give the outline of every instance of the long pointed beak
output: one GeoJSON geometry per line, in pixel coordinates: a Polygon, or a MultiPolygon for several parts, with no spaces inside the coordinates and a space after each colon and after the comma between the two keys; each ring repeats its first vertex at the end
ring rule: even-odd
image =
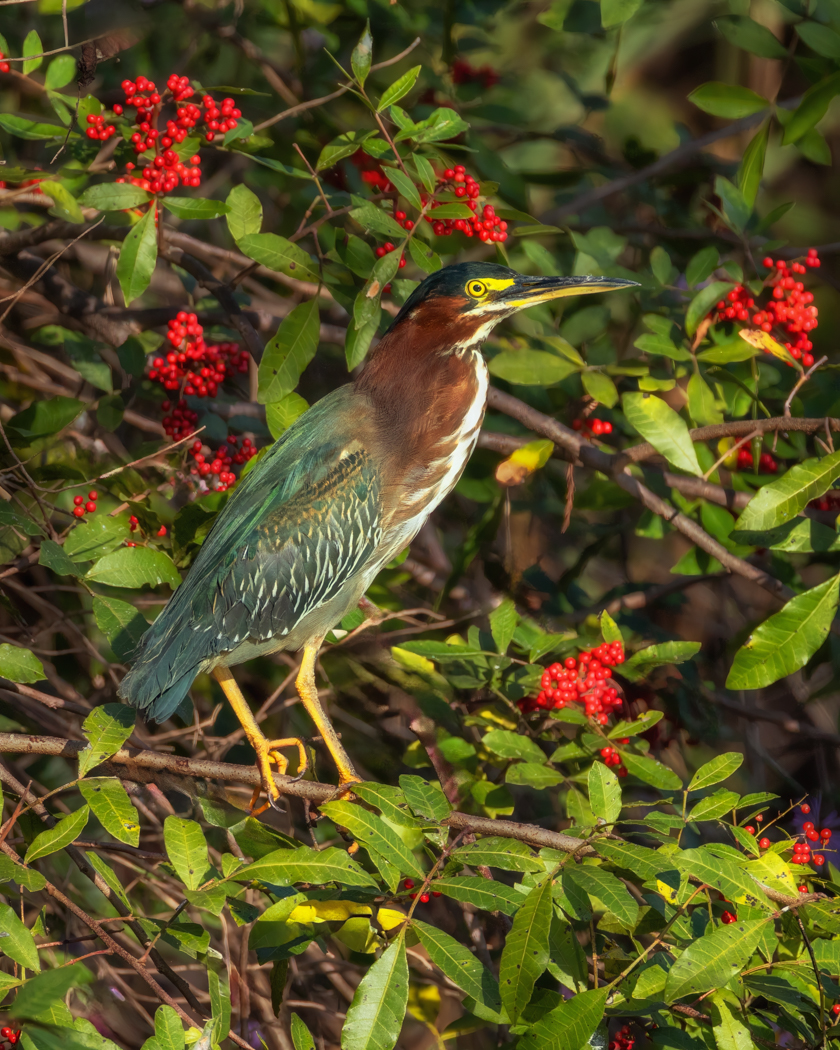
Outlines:
{"type": "Polygon", "coordinates": [[[549,277],[527,277],[519,281],[496,302],[503,302],[505,306],[516,309],[523,308],[563,297],[634,287],[638,287],[640,283],[625,279],[596,276],[584,276],[566,277],[553,276],[549,277]]]}

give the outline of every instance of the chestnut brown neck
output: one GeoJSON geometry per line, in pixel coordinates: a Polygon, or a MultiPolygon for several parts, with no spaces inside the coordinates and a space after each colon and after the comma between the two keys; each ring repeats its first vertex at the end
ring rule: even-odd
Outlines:
{"type": "Polygon", "coordinates": [[[481,388],[477,369],[485,367],[477,356],[478,346],[475,337],[477,326],[475,320],[462,317],[447,299],[425,303],[389,330],[371,354],[362,373],[355,382],[356,389],[372,400],[378,429],[387,448],[407,462],[428,461],[435,457],[435,448],[459,431],[481,388]]]}

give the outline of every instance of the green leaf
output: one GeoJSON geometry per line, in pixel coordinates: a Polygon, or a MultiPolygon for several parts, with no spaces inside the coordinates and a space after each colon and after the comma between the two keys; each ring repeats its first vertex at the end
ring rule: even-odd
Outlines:
{"type": "Polygon", "coordinates": [[[364,31],[351,55],[351,67],[358,84],[363,87],[370,70],[372,59],[372,48],[373,44],[369,18],[364,31]]]}
{"type": "Polygon", "coordinates": [[[230,992],[226,969],[223,968],[222,961],[218,959],[213,959],[207,969],[208,987],[210,998],[212,1021],[212,1034],[210,1040],[211,1045],[220,1044],[227,1039],[230,1032],[231,1007],[230,992]]]}
{"type": "Polygon", "coordinates": [[[745,202],[750,210],[754,207],[764,169],[766,151],[769,138],[770,122],[765,122],[750,142],[745,152],[738,170],[737,181],[745,202]]]}
{"type": "Polygon", "coordinates": [[[79,752],[79,774],[82,778],[93,768],[117,752],[132,733],[135,722],[135,712],[130,706],[121,704],[106,704],[95,708],[86,718],[81,729],[88,742],[88,746],[79,752]]]}
{"type": "Polygon", "coordinates": [[[315,165],[316,171],[323,171],[336,165],[339,161],[356,153],[363,144],[372,136],[373,132],[364,132],[348,131],[347,133],[340,135],[322,148],[315,165]]]}
{"type": "MultiPolygon", "coordinates": [[[[749,1027],[743,1022],[740,1009],[736,1014],[736,1009],[724,991],[719,991],[712,994],[708,1000],[711,1005],[712,1029],[716,1050],[752,1050],[756,1045],[749,1027]]],[[[803,1006],[808,1000],[801,999],[803,1006]]],[[[745,1010],[742,1016],[746,1016],[745,1010]]]]}
{"type": "Polygon", "coordinates": [[[548,788],[560,784],[565,779],[561,773],[541,763],[533,762],[521,762],[509,767],[506,773],[505,782],[509,784],[531,787],[538,791],[543,791],[548,788]]]}
{"type": "Polygon", "coordinates": [[[61,138],[66,136],[66,130],[61,125],[57,125],[34,121],[12,114],[0,113],[0,127],[12,134],[23,139],[34,140],[61,138]]]}
{"type": "Polygon", "coordinates": [[[665,401],[658,397],[637,392],[622,395],[622,404],[628,422],[674,466],[698,476],[702,474],[686,423],[665,401]]]}
{"type": "Polygon", "coordinates": [[[490,360],[488,366],[491,374],[514,385],[553,386],[580,369],[574,364],[554,354],[545,351],[522,349],[511,351],[503,351],[490,360]]]}
{"type": "Polygon", "coordinates": [[[438,783],[430,783],[415,775],[400,775],[399,784],[411,809],[419,816],[428,818],[439,822],[447,818],[452,810],[451,806],[438,783]]]}
{"type": "Polygon", "coordinates": [[[758,355],[761,351],[757,348],[752,346],[744,340],[740,339],[731,343],[716,346],[698,353],[696,359],[709,363],[733,363],[748,360],[758,355]]]}
{"type": "Polygon", "coordinates": [[[80,575],[78,567],[68,556],[63,547],[53,541],[44,539],[41,544],[39,555],[39,563],[51,569],[59,575],[70,576],[76,576],[80,575]]]}
{"type": "Polygon", "coordinates": [[[42,183],[42,191],[53,200],[54,204],[49,213],[66,221],[74,223],[83,223],[84,219],[79,203],[67,187],[63,183],[56,180],[49,180],[42,183]]]}
{"type": "Polygon", "coordinates": [[[380,113],[389,106],[395,103],[405,96],[413,87],[423,66],[417,65],[404,74],[386,89],[381,98],[376,111],[380,113]]]}
{"type": "Polygon", "coordinates": [[[88,581],[122,588],[137,589],[150,583],[153,587],[166,582],[173,590],[181,584],[181,577],[170,557],[164,552],[144,547],[121,548],[98,560],[84,577],[88,581]]]}
{"type": "Polygon", "coordinates": [[[671,769],[654,759],[645,756],[641,756],[628,752],[622,752],[622,759],[629,773],[646,783],[664,790],[678,790],[683,786],[679,777],[671,769]]]}
{"type": "Polygon", "coordinates": [[[686,389],[689,412],[693,421],[699,425],[712,425],[721,423],[723,419],[723,414],[716,404],[715,397],[711,389],[699,373],[695,372],[691,375],[686,389]]]}
{"type": "Polygon", "coordinates": [[[302,373],[314,356],[318,348],[320,328],[317,296],[297,305],[281,323],[275,335],[267,345],[258,370],[258,402],[264,404],[280,401],[295,390],[302,373]]]}
{"type": "Polygon", "coordinates": [[[146,291],[155,268],[157,257],[157,237],[155,221],[158,206],[153,202],[143,217],[134,225],[123,243],[117,264],[116,273],[126,304],[129,305],[146,291]]]}
{"type": "Polygon", "coordinates": [[[758,530],[769,529],[785,523],[800,513],[810,501],[822,495],[840,474],[840,451],[830,454],[822,459],[810,459],[793,466],[779,479],[763,486],[751,500],[738,519],[738,530],[758,530]]]}
{"type": "Polygon", "coordinates": [[[26,853],[26,861],[29,865],[35,860],[48,856],[64,848],[76,840],[84,829],[88,821],[90,810],[88,806],[84,805],[77,810],[59,819],[53,828],[45,830],[35,837],[26,853]]]}
{"type": "Polygon", "coordinates": [[[828,26],[823,24],[811,21],[803,21],[796,24],[796,31],[802,41],[817,54],[837,61],[840,57],[840,35],[828,26]]]}
{"type": "Polygon", "coordinates": [[[29,650],[5,642],[0,645],[0,676],[15,682],[28,684],[46,679],[41,661],[29,650]]]}
{"type": "Polygon", "coordinates": [[[552,880],[548,878],[530,892],[515,915],[512,927],[506,938],[500,961],[499,984],[502,1002],[512,1024],[516,1024],[531,998],[536,981],[545,970],[549,960],[549,935],[552,913],[552,880]]]}
{"type": "Polygon", "coordinates": [[[585,392],[596,401],[604,405],[608,408],[612,408],[618,401],[618,391],[612,379],[604,373],[595,371],[583,371],[580,376],[585,392]]]}
{"type": "Polygon", "coordinates": [[[13,861],[3,853],[0,857],[0,882],[13,881],[27,889],[34,892],[44,889],[46,881],[42,875],[34,869],[26,867],[13,861]]]}
{"type": "Polygon", "coordinates": [[[415,857],[396,832],[376,815],[356,804],[344,801],[337,801],[323,804],[319,807],[333,822],[348,829],[354,837],[358,839],[365,845],[369,845],[379,854],[386,858],[399,869],[401,874],[424,878],[424,870],[415,857]]]}
{"type": "Polygon", "coordinates": [[[724,218],[730,227],[737,232],[743,232],[750,217],[752,209],[748,206],[739,188],[723,176],[716,176],[714,184],[715,192],[720,199],[724,218]]]}
{"type": "Polygon", "coordinates": [[[486,911],[500,911],[507,915],[514,915],[524,898],[517,890],[497,881],[490,881],[478,876],[460,877],[446,877],[435,880],[434,888],[450,898],[465,903],[469,903],[486,911]]]}
{"type": "Polygon", "coordinates": [[[644,880],[655,878],[665,867],[671,867],[666,860],[652,849],[634,844],[615,840],[604,840],[597,843],[597,852],[610,863],[618,867],[632,872],[638,877],[644,880]]]}
{"type": "Polygon", "coordinates": [[[240,250],[251,259],[269,268],[300,280],[319,283],[319,276],[309,255],[295,244],[280,236],[270,233],[250,233],[239,237],[237,244],[240,250]]]}
{"type": "Polygon", "coordinates": [[[567,878],[582,891],[599,902],[629,929],[634,927],[638,918],[639,906],[620,879],[598,866],[587,864],[580,866],[574,866],[564,870],[564,883],[567,878]]]}
{"type": "Polygon", "coordinates": [[[441,204],[430,212],[433,219],[460,218],[469,218],[473,213],[466,204],[455,202],[441,204]]]}
{"type": "Polygon", "coordinates": [[[416,237],[409,241],[409,253],[414,263],[427,274],[435,272],[441,268],[442,264],[440,257],[425,244],[416,237]]]}
{"type": "Polygon", "coordinates": [[[419,192],[413,182],[398,168],[388,166],[383,168],[384,172],[387,176],[398,192],[408,203],[419,211],[423,207],[419,192]]]}
{"type": "Polygon", "coordinates": [[[266,404],[266,422],[272,437],[276,440],[301,416],[306,412],[309,407],[308,402],[296,392],[291,392],[281,399],[266,404]]]}
{"type": "Polygon", "coordinates": [[[636,652],[621,668],[621,674],[634,682],[639,681],[646,677],[650,671],[657,667],[669,664],[680,664],[690,659],[701,649],[701,643],[691,642],[673,641],[651,646],[636,652]]]}
{"type": "Polygon", "coordinates": [[[0,904],[0,951],[19,965],[36,972],[41,970],[38,954],[32,934],[8,904],[0,904]]]}
{"type": "Polygon", "coordinates": [[[482,739],[482,744],[493,753],[504,759],[511,759],[516,758],[539,763],[545,763],[546,755],[536,742],[525,736],[509,730],[491,730],[482,739]]]}
{"type": "Polygon", "coordinates": [[[451,981],[486,1010],[498,1015],[501,1011],[501,998],[498,984],[495,978],[471,951],[448,934],[432,926],[414,919],[411,927],[417,934],[430,959],[442,972],[451,981]]]}
{"type": "Polygon", "coordinates": [[[86,405],[77,399],[60,396],[44,400],[37,400],[26,409],[13,416],[6,424],[7,431],[11,431],[10,438],[14,445],[16,437],[26,443],[58,433],[73,422],[85,409],[86,405]]]}
{"type": "Polygon", "coordinates": [[[736,120],[750,115],[767,107],[771,104],[764,98],[746,87],[725,84],[720,82],[709,82],[695,89],[687,98],[702,110],[715,116],[736,120]]]}
{"type": "Polygon", "coordinates": [[[693,287],[707,279],[719,264],[719,252],[714,246],[706,246],[698,251],[690,260],[686,268],[686,280],[689,286],[693,287]]]}
{"type": "Polygon", "coordinates": [[[103,212],[124,210],[138,207],[147,203],[152,199],[150,193],[135,185],[128,183],[119,184],[111,182],[88,187],[79,198],[79,204],[85,207],[95,208],[103,212]]]}
{"type": "Polygon", "coordinates": [[[601,24],[605,30],[622,24],[634,15],[642,5],[643,0],[601,0],[601,24]]]}
{"type": "MultiPolygon", "coordinates": [[[[14,1001],[9,1008],[9,1014],[20,1019],[38,1019],[56,1003],[63,1001],[69,991],[83,987],[94,980],[94,975],[81,962],[70,965],[47,970],[28,980],[18,992],[14,1001]]],[[[81,1050],[82,1045],[71,1038],[69,1044],[72,1050],[81,1050]]],[[[109,1041],[101,1040],[102,1050],[106,1050],[109,1041]]],[[[63,1029],[63,1034],[69,1034],[67,1030],[63,1029]]]]}
{"type": "Polygon", "coordinates": [[[609,988],[584,990],[557,1006],[541,1018],[517,1043],[518,1050],[578,1050],[589,1046],[591,1037],[603,1018],[609,988]]]}
{"type": "Polygon", "coordinates": [[[830,103],[840,90],[840,72],[835,72],[809,89],[804,95],[800,104],[784,128],[782,143],[784,145],[797,142],[825,116],[830,103]]]}
{"type": "Polygon", "coordinates": [[[230,208],[228,204],[217,200],[200,198],[164,196],[160,202],[168,211],[182,219],[210,219],[229,214],[230,208]]]}
{"type": "Polygon", "coordinates": [[[778,38],[765,26],[746,16],[734,15],[715,20],[715,26],[730,43],[737,47],[764,58],[781,59],[786,58],[787,50],[778,38]]]}
{"type": "Polygon", "coordinates": [[[725,687],[732,689],[758,689],[770,684],[802,668],[825,641],[837,609],[840,576],[834,576],[823,583],[791,599],[782,609],[756,628],[736,654],[725,687]]]}
{"type": "Polygon", "coordinates": [[[688,821],[716,819],[733,810],[738,804],[740,797],[736,792],[725,790],[720,790],[697,802],[687,816],[688,821]]]}
{"type": "Polygon", "coordinates": [[[197,890],[208,877],[209,862],[207,844],[200,825],[194,821],[169,815],[164,822],[164,838],[165,848],[170,861],[180,879],[189,890],[197,890]]]}
{"type": "Polygon", "coordinates": [[[543,864],[526,844],[514,839],[495,837],[487,837],[457,848],[450,856],[471,867],[483,865],[509,871],[526,872],[537,872],[545,870],[543,864]]]}
{"type": "Polygon", "coordinates": [[[734,529],[729,535],[733,542],[749,546],[755,546],[781,551],[806,553],[840,551],[840,538],[834,530],[813,519],[797,517],[782,525],[768,530],[748,530],[734,529]]]}
{"type": "Polygon", "coordinates": [[[142,615],[132,605],[110,597],[95,596],[93,600],[92,607],[97,626],[107,639],[119,660],[129,660],[135,652],[138,644],[149,625],[142,615]]]}
{"type": "MultiPolygon", "coordinates": [[[[32,29],[27,34],[23,43],[22,56],[25,57],[32,55],[41,55],[44,50],[40,37],[36,30],[32,29]]],[[[43,61],[42,57],[32,58],[22,63],[22,72],[27,75],[40,67],[43,61]]]]}
{"type": "Polygon", "coordinates": [[[769,911],[771,906],[759,889],[757,883],[731,858],[711,852],[704,847],[693,849],[683,850],[673,855],[673,864],[687,874],[698,878],[721,893],[725,900],[738,904],[745,904],[752,908],[757,908],[769,911]]]}
{"type": "MultiPolygon", "coordinates": [[[[365,200],[361,205],[355,208],[350,212],[350,216],[367,230],[385,235],[394,239],[403,239],[405,235],[404,229],[395,221],[393,217],[376,204],[365,200]]],[[[356,202],[360,198],[354,198],[356,202]]]]}
{"type": "Polygon", "coordinates": [[[735,752],[728,752],[717,756],[699,768],[693,776],[686,790],[690,791],[703,789],[727,779],[739,769],[743,762],[743,755],[735,752]]]}
{"type": "Polygon", "coordinates": [[[103,556],[115,550],[131,535],[125,517],[114,518],[109,516],[98,515],[94,517],[80,520],[68,535],[63,548],[64,552],[75,561],[85,562],[103,556]]]}
{"type": "Polygon", "coordinates": [[[137,811],[119,780],[113,777],[83,779],[78,787],[94,814],[107,832],[119,841],[136,847],[139,843],[140,825],[137,811]]]}
{"type": "Polygon", "coordinates": [[[161,1050],[184,1050],[185,1044],[185,1034],[182,1022],[177,1012],[170,1006],[163,1004],[156,1010],[154,1019],[155,1023],[155,1038],[161,1050]]]}
{"type": "Polygon", "coordinates": [[[291,1013],[291,1033],[294,1050],[316,1050],[314,1039],[302,1019],[297,1014],[291,1013]]]}
{"type": "Polygon", "coordinates": [[[369,969],[358,986],[341,1032],[341,1050],[392,1050],[399,1036],[408,1003],[409,979],[405,943],[405,932],[401,930],[396,939],[369,969]]]}
{"type": "Polygon", "coordinates": [[[690,303],[686,313],[685,327],[687,335],[692,336],[696,331],[699,324],[712,309],[719,300],[724,299],[726,295],[734,286],[731,282],[716,281],[699,291],[690,303]]]}
{"type": "Polygon", "coordinates": [[[101,877],[106,884],[127,909],[131,910],[131,905],[122,883],[113,869],[105,862],[100,854],[92,849],[84,853],[91,866],[101,877]]]}
{"type": "Polygon", "coordinates": [[[306,846],[295,849],[280,849],[272,851],[258,860],[238,870],[230,877],[239,881],[254,881],[283,886],[287,886],[297,882],[307,882],[317,884],[333,882],[348,886],[378,887],[376,881],[349,857],[344,850],[332,847],[316,851],[306,846]]]}
{"type": "Polygon", "coordinates": [[[667,1003],[689,996],[693,998],[725,984],[746,965],[756,948],[764,932],[765,924],[763,920],[740,920],[732,924],[714,928],[708,927],[705,935],[694,941],[678,956],[668,974],[664,992],[667,1003]]]}
{"type": "MultiPolygon", "coordinates": [[[[469,124],[454,110],[448,107],[439,107],[426,119],[417,124],[412,128],[400,133],[396,136],[396,141],[400,141],[406,138],[411,138],[415,143],[420,144],[444,141],[453,138],[469,129],[469,124]]],[[[415,155],[414,160],[419,172],[422,166],[415,155]]],[[[424,184],[430,193],[429,179],[423,179],[424,184]]]]}
{"type": "Polygon", "coordinates": [[[77,60],[71,55],[63,54],[55,57],[50,63],[46,72],[44,85],[47,90],[57,90],[67,85],[76,76],[77,60]]]}
{"type": "Polygon", "coordinates": [[[263,215],[262,206],[258,197],[245,184],[239,184],[231,190],[225,202],[229,210],[226,216],[226,221],[231,235],[237,243],[243,237],[250,234],[258,234],[261,228],[263,215]]]}
{"type": "Polygon", "coordinates": [[[506,653],[515,632],[519,619],[514,602],[510,599],[506,599],[490,613],[489,618],[491,632],[498,651],[502,656],[506,653]]]}
{"type": "Polygon", "coordinates": [[[621,788],[618,778],[612,770],[603,763],[595,761],[590,768],[588,775],[589,799],[592,810],[595,816],[603,819],[609,824],[613,824],[618,818],[622,807],[621,788]]]}

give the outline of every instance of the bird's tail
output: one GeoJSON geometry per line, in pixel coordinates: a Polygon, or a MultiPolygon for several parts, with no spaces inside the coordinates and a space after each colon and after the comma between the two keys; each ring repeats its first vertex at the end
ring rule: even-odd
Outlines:
{"type": "Polygon", "coordinates": [[[191,685],[208,654],[204,652],[203,635],[197,633],[189,618],[180,615],[172,600],[142,638],[134,655],[132,667],[119,686],[118,695],[148,719],[160,723],[171,717],[188,694],[191,685]]]}

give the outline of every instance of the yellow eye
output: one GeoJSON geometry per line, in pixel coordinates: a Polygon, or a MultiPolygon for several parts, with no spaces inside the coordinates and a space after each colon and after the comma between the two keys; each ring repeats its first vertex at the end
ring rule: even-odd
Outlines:
{"type": "Polygon", "coordinates": [[[477,280],[469,281],[466,287],[466,290],[469,295],[474,298],[482,298],[486,293],[486,285],[481,281],[477,280]]]}

